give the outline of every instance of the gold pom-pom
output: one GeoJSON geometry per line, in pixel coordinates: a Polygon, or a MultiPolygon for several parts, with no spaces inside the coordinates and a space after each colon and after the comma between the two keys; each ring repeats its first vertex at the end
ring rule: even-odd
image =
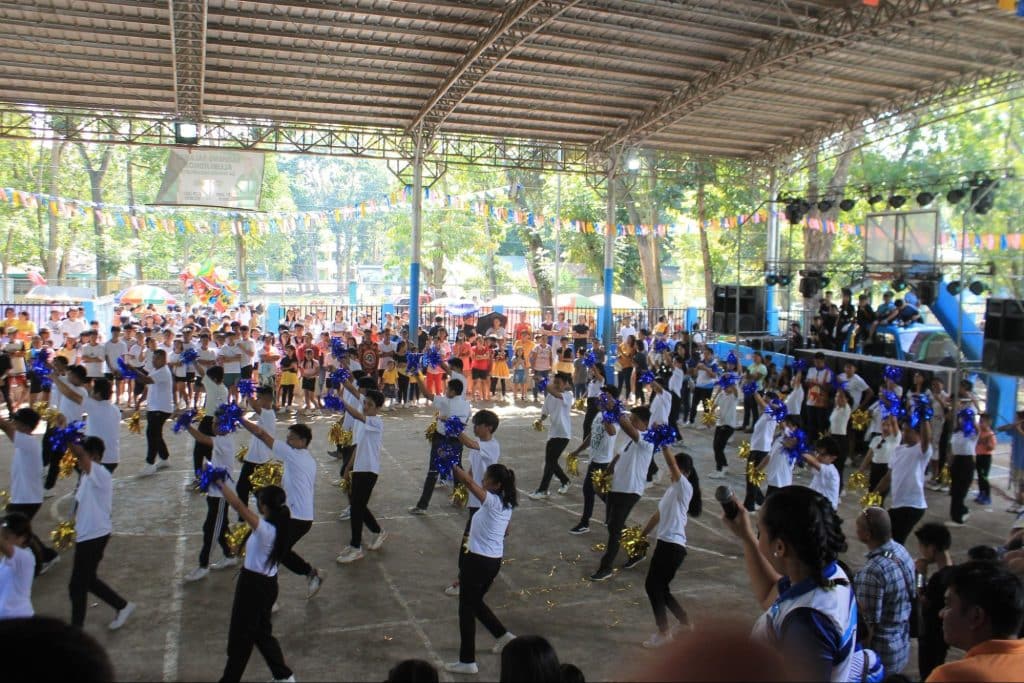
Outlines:
{"type": "Polygon", "coordinates": [[[9,504],[10,498],[8,491],[5,489],[0,489],[0,508],[5,508],[9,504]]]}
{"type": "Polygon", "coordinates": [[[748,481],[755,486],[761,487],[760,486],[765,483],[767,476],[765,471],[758,468],[753,461],[748,461],[746,472],[748,481]]]}
{"type": "Polygon", "coordinates": [[[737,455],[741,459],[747,460],[751,451],[751,445],[749,441],[745,441],[740,444],[738,448],[737,455]]]}
{"type": "Polygon", "coordinates": [[[66,450],[59,463],[59,478],[67,478],[73,473],[77,464],[77,458],[70,449],[66,450]]]}
{"type": "Polygon", "coordinates": [[[847,485],[850,490],[866,490],[869,482],[867,476],[862,471],[853,472],[848,479],[847,485]]]}
{"type": "Polygon", "coordinates": [[[462,483],[456,484],[450,497],[451,504],[459,508],[463,508],[467,505],[469,493],[467,487],[462,483]]]}
{"type": "Polygon", "coordinates": [[[46,413],[49,408],[49,404],[45,401],[37,401],[31,405],[32,410],[36,412],[42,417],[46,413]]]}
{"type": "Polygon", "coordinates": [[[878,507],[882,505],[883,499],[880,493],[872,492],[867,492],[860,498],[860,503],[863,508],[874,507],[878,507]]]}
{"type": "Polygon", "coordinates": [[[574,410],[585,410],[586,406],[586,399],[581,397],[575,400],[572,406],[574,410]]]}
{"type": "Polygon", "coordinates": [[[705,399],[702,403],[703,408],[702,423],[707,426],[713,426],[716,424],[717,420],[714,403],[709,399],[705,399]]]}
{"type": "Polygon", "coordinates": [[[579,476],[579,457],[574,453],[570,453],[566,459],[566,472],[572,476],[579,476]]]}
{"type": "Polygon", "coordinates": [[[333,424],[329,433],[329,442],[337,447],[344,448],[352,445],[352,431],[344,428],[342,420],[338,420],[333,424]]]}
{"type": "Polygon", "coordinates": [[[596,493],[601,494],[606,494],[610,491],[612,480],[612,476],[605,470],[593,470],[591,477],[592,484],[596,493]]]}
{"type": "Polygon", "coordinates": [[[943,486],[950,486],[952,482],[952,477],[950,467],[947,465],[945,465],[940,472],[938,479],[939,484],[943,486]]]}
{"type": "Polygon", "coordinates": [[[630,559],[642,557],[646,554],[649,546],[649,542],[646,536],[644,535],[640,526],[632,526],[625,529],[621,532],[621,545],[630,559]]]}
{"type": "Polygon", "coordinates": [[[340,489],[343,493],[348,494],[351,492],[352,478],[351,471],[348,471],[342,478],[339,482],[338,485],[340,489]]]}
{"type": "Polygon", "coordinates": [[[250,477],[250,482],[253,488],[257,489],[269,486],[280,486],[283,474],[283,462],[277,460],[273,460],[256,467],[250,477]]]}
{"type": "Polygon", "coordinates": [[[206,414],[205,408],[200,408],[196,410],[195,418],[195,422],[201,422],[205,418],[206,414]]]}
{"type": "Polygon", "coordinates": [[[140,411],[136,410],[127,420],[129,432],[133,434],[142,434],[141,415],[140,411]]]}
{"type": "Polygon", "coordinates": [[[237,462],[242,463],[247,455],[248,453],[248,446],[242,445],[237,451],[235,457],[237,462]]]}
{"type": "Polygon", "coordinates": [[[854,429],[858,431],[864,431],[869,427],[871,420],[871,416],[868,410],[860,408],[852,412],[851,419],[851,423],[854,429]]]}
{"type": "Polygon", "coordinates": [[[436,420],[430,423],[426,429],[424,435],[427,441],[431,441],[437,432],[437,424],[436,420]]]}
{"type": "Polygon", "coordinates": [[[42,421],[52,424],[60,413],[57,409],[52,407],[45,401],[40,401],[32,404],[31,408],[39,414],[42,421]]]}
{"type": "Polygon", "coordinates": [[[74,544],[76,535],[75,526],[73,521],[65,521],[59,523],[51,532],[50,537],[54,548],[59,551],[63,551],[69,548],[74,544]]]}
{"type": "Polygon", "coordinates": [[[229,526],[226,536],[226,542],[232,555],[238,557],[243,557],[245,553],[245,544],[252,530],[246,522],[239,522],[229,526]]]}
{"type": "Polygon", "coordinates": [[[533,422],[533,429],[538,432],[543,431],[544,428],[543,423],[543,419],[539,418],[533,422]]]}

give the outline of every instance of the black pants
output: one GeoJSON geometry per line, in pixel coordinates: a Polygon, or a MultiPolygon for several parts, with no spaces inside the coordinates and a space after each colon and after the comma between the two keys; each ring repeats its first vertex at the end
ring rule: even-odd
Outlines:
{"type": "MultiPolygon", "coordinates": [[[[882,463],[876,463],[872,461],[870,465],[869,474],[869,490],[874,491],[878,484],[889,470],[888,464],[882,463]]],[[[886,494],[882,494],[882,501],[884,502],[886,494]]]]}
{"type": "Polygon", "coordinates": [[[152,410],[147,412],[146,419],[147,419],[146,430],[147,451],[146,460],[147,464],[151,464],[155,463],[157,457],[166,461],[169,457],[169,451],[163,437],[163,428],[164,424],[170,417],[170,413],[152,410]]]}
{"type": "Polygon", "coordinates": [[[348,464],[354,456],[355,450],[355,445],[344,446],[337,449],[341,456],[341,464],[339,472],[339,476],[343,476],[348,464]]]}
{"type": "Polygon", "coordinates": [[[460,661],[467,663],[475,662],[475,642],[476,620],[480,621],[496,639],[505,635],[508,631],[484,602],[484,597],[498,574],[501,566],[501,558],[491,558],[467,552],[460,569],[459,616],[460,640],[460,661]]]}
{"type": "Polygon", "coordinates": [[[479,508],[468,508],[468,513],[461,542],[459,548],[459,553],[457,565],[461,572],[464,560],[468,553],[468,540],[471,528],[472,520],[474,516],[479,510],[479,508]]]}
{"type": "Polygon", "coordinates": [[[587,468],[582,487],[583,492],[584,504],[580,525],[584,526],[588,526],[592,515],[595,502],[595,497],[599,497],[604,503],[606,500],[606,494],[596,492],[593,485],[592,474],[599,471],[605,471],[610,463],[595,463],[591,461],[587,468]]]}
{"type": "Polygon", "coordinates": [[[558,478],[563,486],[569,483],[569,478],[562,469],[558,461],[568,444],[568,438],[551,438],[546,441],[545,456],[545,461],[543,473],[541,481],[536,491],[546,492],[553,476],[558,478]]]}
{"type": "Polygon", "coordinates": [[[748,394],[744,393],[743,408],[743,421],[742,428],[745,429],[749,427],[752,429],[759,416],[758,405],[754,394],[748,394]]]}
{"type": "Polygon", "coordinates": [[[287,553],[281,561],[281,564],[292,572],[301,576],[308,576],[313,572],[313,567],[299,555],[294,551],[294,547],[300,539],[306,535],[310,530],[313,524],[312,520],[301,520],[292,518],[289,523],[288,532],[288,545],[289,549],[287,553]]]}
{"type": "Polygon", "coordinates": [[[906,507],[900,507],[898,508],[890,508],[889,513],[892,531],[892,539],[901,544],[904,544],[906,539],[915,526],[923,517],[925,513],[925,509],[906,507]]]}
{"type": "Polygon", "coordinates": [[[48,426],[44,433],[42,444],[43,463],[48,466],[44,486],[47,491],[54,487],[59,476],[59,462],[64,453],[58,454],[54,453],[50,445],[50,438],[53,432],[52,428],[48,426]]]}
{"type": "Polygon", "coordinates": [[[270,577],[244,569],[239,573],[232,609],[229,629],[227,651],[228,659],[220,681],[233,683],[241,680],[245,670],[254,645],[260,652],[267,664],[275,680],[282,680],[292,676],[292,671],[286,665],[279,643],[272,633],[272,606],[276,601],[278,593],[277,576],[270,577]]]}
{"type": "Polygon", "coordinates": [[[634,369],[633,367],[625,367],[618,371],[617,382],[617,386],[619,390],[619,399],[626,402],[631,396],[631,380],[634,369]]]}
{"type": "Polygon", "coordinates": [[[373,533],[378,534],[382,530],[368,507],[368,503],[378,477],[374,472],[352,472],[352,480],[350,494],[351,515],[350,519],[351,535],[351,547],[361,548],[363,525],[373,533]]]}
{"type": "Polygon", "coordinates": [[[409,402],[419,400],[420,396],[420,391],[419,384],[415,382],[412,382],[407,379],[408,391],[407,399],[409,402]]]}
{"type": "Polygon", "coordinates": [[[667,610],[670,610],[679,622],[684,625],[688,623],[688,615],[671,593],[670,584],[686,556],[686,547],[658,539],[652,556],[645,584],[645,588],[651,604],[657,626],[661,633],[668,633],[667,610]]]}
{"type": "Polygon", "coordinates": [[[987,498],[991,496],[991,490],[988,478],[992,460],[992,453],[987,454],[979,454],[975,456],[975,463],[977,475],[979,494],[987,498]]]}
{"type": "Polygon", "coordinates": [[[693,391],[688,419],[691,424],[694,424],[697,412],[703,401],[711,398],[713,391],[713,387],[695,387],[693,391]]]}
{"type": "Polygon", "coordinates": [[[922,624],[918,642],[918,663],[920,680],[925,680],[935,668],[945,663],[949,647],[944,640],[941,621],[937,625],[931,624],[922,624]]]}
{"type": "Polygon", "coordinates": [[[400,403],[406,403],[409,399],[409,391],[410,381],[409,376],[399,373],[397,386],[398,392],[398,399],[400,403]]]}
{"type": "Polygon", "coordinates": [[[119,463],[100,463],[105,468],[112,474],[114,473],[117,468],[119,463]]]}
{"type": "Polygon", "coordinates": [[[248,506],[249,496],[253,488],[250,479],[253,473],[258,465],[244,460],[241,467],[236,488],[236,493],[244,505],[248,506]]]}
{"type": "MultiPolygon", "coordinates": [[[[690,413],[693,402],[693,391],[689,382],[684,382],[681,390],[680,399],[680,410],[679,415],[685,419],[690,413]]],[[[688,420],[692,423],[692,419],[688,420]]]]}
{"type": "Polygon", "coordinates": [[[226,557],[232,557],[232,552],[227,542],[228,522],[228,505],[222,497],[206,496],[207,512],[202,528],[203,534],[203,541],[199,556],[199,567],[208,567],[213,540],[216,539],[226,557]]]}
{"type": "Polygon", "coordinates": [[[619,549],[621,533],[632,509],[641,496],[637,494],[612,491],[608,495],[607,501],[608,529],[608,539],[605,552],[601,559],[600,570],[611,569],[619,549]]]}
{"type": "MultiPolygon", "coordinates": [[[[759,486],[754,485],[748,477],[746,480],[746,492],[743,504],[747,511],[753,512],[756,506],[763,504],[765,497],[759,486]]],[[[761,463],[767,456],[767,452],[763,451],[750,451],[748,458],[748,463],[752,463],[755,467],[761,463]]]]}
{"type": "Polygon", "coordinates": [[[128,602],[97,577],[97,571],[110,535],[108,535],[101,537],[76,543],[72,572],[69,584],[69,591],[72,608],[71,624],[80,627],[84,625],[87,603],[87,594],[90,592],[119,612],[128,602]]]}
{"type": "Polygon", "coordinates": [[[583,423],[583,441],[591,434],[592,424],[594,417],[598,414],[599,410],[598,402],[597,398],[587,398],[586,405],[586,410],[583,423]]]}
{"type": "Polygon", "coordinates": [[[293,405],[295,385],[281,385],[281,406],[289,406],[293,405]]]}
{"type": "Polygon", "coordinates": [[[830,410],[826,407],[819,407],[808,405],[805,408],[805,414],[806,418],[805,425],[805,430],[809,438],[813,441],[818,440],[818,435],[829,430],[829,420],[830,410]]]}
{"type": "Polygon", "coordinates": [[[969,511],[964,501],[974,478],[975,470],[974,455],[954,455],[951,460],[950,467],[951,478],[950,491],[950,517],[955,522],[962,523],[964,515],[969,511]]]}
{"type": "Polygon", "coordinates": [[[669,418],[668,424],[674,428],[677,428],[677,424],[682,408],[682,401],[680,397],[675,394],[670,392],[670,396],[671,400],[669,418]]]}
{"type": "Polygon", "coordinates": [[[435,434],[432,438],[428,466],[428,471],[424,481],[420,499],[417,503],[417,508],[427,509],[433,494],[439,475],[436,468],[442,446],[456,449],[459,454],[459,461],[461,465],[462,443],[457,439],[439,434],[435,434]]]}
{"type": "Polygon", "coordinates": [[[716,470],[721,471],[728,467],[728,462],[725,453],[725,449],[728,442],[734,432],[734,428],[727,425],[720,425],[716,427],[713,440],[713,449],[716,466],[716,470]]]}
{"type": "MultiPolygon", "coordinates": [[[[33,533],[29,540],[29,547],[35,556],[36,562],[35,575],[38,576],[44,563],[48,562],[54,559],[58,554],[54,549],[45,545],[40,538],[33,533]]],[[[41,507],[42,503],[30,504],[21,504],[9,503],[6,507],[6,512],[19,512],[25,515],[31,521],[41,507]]]]}

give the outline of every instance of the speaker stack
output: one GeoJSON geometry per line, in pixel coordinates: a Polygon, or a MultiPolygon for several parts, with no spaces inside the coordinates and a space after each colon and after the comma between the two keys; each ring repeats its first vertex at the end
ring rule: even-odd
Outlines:
{"type": "Polygon", "coordinates": [[[766,330],[765,315],[765,287],[724,285],[715,285],[714,290],[712,325],[713,331],[724,334],[736,334],[738,321],[738,332],[754,332],[766,330]],[[739,296],[739,314],[737,322],[737,289],[739,296]]]}
{"type": "Polygon", "coordinates": [[[988,298],[986,305],[982,366],[986,371],[1015,376],[1024,376],[1024,301],[1012,299],[1002,299],[988,298]]]}

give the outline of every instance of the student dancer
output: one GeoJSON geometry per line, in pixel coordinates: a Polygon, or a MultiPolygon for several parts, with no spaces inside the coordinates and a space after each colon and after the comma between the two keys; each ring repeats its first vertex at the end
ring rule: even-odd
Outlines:
{"type": "Polygon", "coordinates": [[[838,510],[840,491],[840,473],[835,463],[837,462],[840,456],[841,446],[834,438],[825,438],[818,441],[816,445],[816,454],[812,455],[808,453],[802,454],[804,462],[815,471],[811,481],[808,487],[820,493],[828,499],[834,510],[838,510]]]}
{"type": "MultiPolygon", "coordinates": [[[[83,412],[81,401],[76,402],[68,397],[71,393],[83,399],[88,393],[86,385],[88,380],[85,368],[79,365],[68,366],[63,362],[59,363],[55,362],[55,371],[52,375],[55,390],[51,392],[60,415],[58,419],[65,426],[81,419],[83,412]]],[[[48,425],[43,441],[43,458],[49,465],[44,486],[44,497],[52,497],[59,473],[59,464],[63,453],[54,453],[50,451],[50,436],[54,425],[48,425]]]]}
{"type": "MultiPolygon", "coordinates": [[[[713,451],[717,470],[709,476],[718,479],[726,478],[728,474],[728,461],[725,454],[725,450],[729,440],[738,427],[738,420],[737,409],[739,401],[739,391],[738,382],[734,382],[719,391],[714,400],[719,409],[716,428],[713,439],[713,451]]],[[[756,406],[756,399],[752,400],[756,406]]],[[[756,424],[756,420],[752,421],[756,424]]]]}
{"type": "Polygon", "coordinates": [[[618,423],[603,421],[603,411],[608,409],[609,405],[618,398],[618,386],[608,384],[603,387],[597,405],[597,409],[591,421],[590,429],[581,444],[573,453],[577,458],[588,446],[590,451],[590,461],[582,484],[584,503],[582,515],[578,524],[569,530],[570,534],[579,535],[589,533],[589,523],[593,512],[595,496],[600,497],[602,502],[606,502],[606,495],[595,491],[592,479],[594,472],[605,471],[613,460],[617,434],[619,430],[618,423]]]}
{"type": "Polygon", "coordinates": [[[777,490],[791,485],[793,465],[786,450],[787,447],[794,445],[793,433],[800,426],[799,417],[789,414],[783,421],[781,434],[776,438],[766,459],[762,460],[758,468],[766,473],[765,481],[766,485],[765,497],[769,496],[777,490]]]}
{"type": "Polygon", "coordinates": [[[528,495],[532,501],[549,497],[548,487],[553,476],[558,478],[561,484],[557,492],[564,495],[569,490],[571,483],[569,478],[562,469],[558,462],[571,437],[571,417],[572,393],[567,387],[571,385],[571,377],[567,378],[562,373],[557,373],[551,378],[547,387],[545,399],[540,420],[543,422],[550,415],[551,421],[545,451],[545,463],[541,481],[537,489],[528,495]]]}
{"type": "MultiPolygon", "coordinates": [[[[892,455],[901,442],[900,428],[895,417],[891,415],[880,421],[880,433],[874,435],[869,441],[867,455],[861,465],[860,471],[868,476],[868,490],[877,490],[879,483],[888,471],[892,455]]],[[[884,501],[885,493],[880,492],[884,501]]]]}
{"type": "MultiPolygon", "coordinates": [[[[459,434],[460,444],[466,446],[469,465],[469,474],[477,484],[482,485],[484,474],[490,466],[496,463],[500,457],[500,445],[493,435],[499,424],[499,417],[491,410],[482,410],[473,415],[472,427],[475,438],[468,436],[465,431],[459,434]]],[[[467,500],[468,516],[460,548],[458,564],[461,570],[464,556],[463,549],[469,536],[473,517],[480,508],[480,500],[470,495],[467,500]]],[[[459,581],[457,580],[444,590],[447,595],[455,596],[459,594],[459,581]]]]}
{"type": "MultiPolygon", "coordinates": [[[[337,448],[342,460],[339,472],[339,482],[343,479],[355,455],[358,445],[362,438],[364,423],[357,420],[346,410],[343,419],[343,428],[351,431],[352,437],[350,445],[344,448],[337,448]]],[[[345,404],[362,405],[364,396],[360,393],[353,393],[347,388],[342,385],[342,399],[345,404]]],[[[357,379],[356,384],[359,391],[363,392],[378,388],[373,377],[365,376],[357,379]]],[[[339,514],[339,521],[348,521],[351,517],[351,504],[339,514]]],[[[351,490],[346,496],[351,499],[351,490]]]]}
{"type": "Polygon", "coordinates": [[[445,669],[452,673],[477,674],[479,670],[475,660],[475,620],[479,620],[497,640],[491,652],[498,653],[516,637],[509,632],[484,602],[484,597],[500,570],[504,548],[504,539],[507,534],[513,508],[518,504],[514,472],[502,464],[492,464],[485,471],[481,484],[457,465],[453,470],[456,480],[466,485],[470,496],[480,502],[480,509],[471,519],[469,536],[460,571],[459,615],[460,643],[459,661],[445,664],[445,669]]]}
{"type": "Polygon", "coordinates": [[[444,396],[434,395],[424,383],[422,374],[416,374],[416,381],[425,397],[432,402],[438,416],[436,419],[437,429],[431,439],[429,454],[428,469],[420,497],[416,505],[409,509],[409,513],[415,515],[425,515],[438,480],[438,473],[436,466],[438,456],[442,448],[458,451],[460,463],[463,447],[459,437],[450,437],[445,434],[443,424],[448,417],[458,417],[464,425],[468,425],[472,410],[468,401],[462,397],[462,382],[456,379],[449,379],[444,396]]]}
{"type": "MultiPolygon", "coordinates": [[[[30,408],[22,408],[14,412],[10,420],[0,420],[0,428],[11,440],[14,448],[10,471],[11,480],[9,501],[5,512],[23,514],[30,522],[42,505],[44,494],[43,489],[42,444],[38,437],[32,435],[41,418],[36,411],[30,408]]],[[[33,534],[29,540],[29,546],[36,558],[34,566],[40,575],[59,561],[59,555],[55,550],[44,545],[40,539],[33,534]]]]}
{"type": "Polygon", "coordinates": [[[222,683],[231,683],[242,680],[254,644],[263,656],[274,679],[278,681],[295,681],[293,674],[286,664],[279,644],[272,632],[272,609],[278,597],[278,565],[290,551],[291,542],[288,536],[290,514],[284,489],[274,486],[261,488],[256,496],[259,515],[242,502],[229,486],[224,486],[223,497],[253,530],[246,541],[244,563],[236,584],[228,636],[227,661],[221,679],[222,683]]]}
{"type": "Polygon", "coordinates": [[[113,474],[119,463],[121,410],[110,401],[113,389],[110,381],[99,377],[92,382],[92,394],[83,396],[62,377],[54,377],[53,384],[65,399],[81,406],[86,414],[86,423],[84,431],[85,436],[96,436],[102,439],[105,447],[102,465],[113,474]]]}
{"type": "Polygon", "coordinates": [[[28,516],[19,512],[8,512],[0,522],[0,620],[33,617],[34,611],[31,600],[31,592],[36,566],[35,555],[29,547],[33,536],[28,516]]]}
{"type": "MultiPolygon", "coordinates": [[[[209,488],[206,495],[207,513],[202,527],[203,537],[198,566],[185,576],[185,582],[193,582],[205,578],[209,573],[210,569],[219,570],[237,566],[237,558],[233,556],[227,540],[228,522],[228,507],[222,493],[232,484],[222,486],[209,488]],[[224,555],[223,559],[210,565],[209,560],[214,538],[220,546],[224,555]]],[[[211,436],[189,425],[188,431],[198,444],[205,446],[210,455],[210,463],[203,462],[199,468],[216,467],[227,470],[229,483],[233,480],[233,474],[236,450],[234,434],[214,427],[215,435],[211,436]]],[[[197,468],[197,476],[202,471],[197,468]]]]}
{"type": "Polygon", "coordinates": [[[601,410],[599,406],[599,400],[602,390],[606,383],[603,366],[595,362],[588,370],[588,378],[586,386],[586,411],[584,416],[583,439],[585,440],[590,433],[593,423],[593,419],[601,410]]]}
{"type": "MultiPolygon", "coordinates": [[[[668,379],[659,377],[649,384],[651,394],[650,401],[651,417],[650,426],[667,425],[671,424],[671,394],[667,389],[668,379]]],[[[660,471],[653,457],[647,473],[647,487],[651,486],[655,480],[660,481],[660,471]]],[[[637,395],[643,404],[643,390],[639,389],[637,395]]]]}
{"type": "Polygon", "coordinates": [[[166,364],[166,352],[160,348],[151,353],[153,370],[150,374],[139,373],[136,378],[136,384],[150,385],[147,398],[146,429],[147,452],[145,465],[139,472],[139,476],[151,476],[158,470],[169,466],[169,451],[163,436],[164,423],[169,419],[173,411],[172,384],[172,375],[166,364]]]}
{"type": "MultiPolygon", "coordinates": [[[[342,564],[349,563],[363,558],[362,535],[364,523],[373,536],[367,548],[374,551],[380,548],[388,534],[382,529],[367,505],[379,475],[384,423],[378,413],[385,401],[383,394],[375,389],[366,390],[362,403],[362,410],[349,403],[344,404],[345,409],[357,421],[362,423],[360,440],[357,446],[354,459],[348,463],[344,476],[351,471],[350,503],[351,507],[351,543],[337,556],[336,561],[342,564]]],[[[362,392],[349,380],[344,386],[354,395],[362,392]]]]}
{"type": "MultiPolygon", "coordinates": [[[[751,450],[748,456],[748,466],[758,468],[771,449],[777,425],[776,421],[768,411],[769,404],[766,398],[774,398],[774,395],[770,394],[763,397],[755,392],[754,396],[762,412],[754,424],[754,430],[751,437],[751,450]]],[[[746,482],[746,492],[743,503],[744,507],[747,511],[754,512],[764,501],[764,495],[760,487],[752,482],[747,475],[746,482]]]]}
{"type": "MultiPolygon", "coordinates": [[[[653,452],[653,445],[642,438],[642,433],[648,429],[650,418],[650,409],[645,406],[639,406],[620,416],[619,425],[630,440],[622,452],[616,455],[608,469],[612,474],[611,488],[607,498],[608,540],[598,570],[589,578],[593,581],[603,581],[613,576],[612,565],[620,548],[620,536],[630,512],[644,491],[646,475],[653,452]]],[[[628,559],[623,568],[628,570],[643,560],[642,556],[628,559]]]]}
{"type": "Polygon", "coordinates": [[[917,429],[912,428],[908,420],[900,422],[901,436],[901,443],[893,452],[889,465],[889,470],[871,492],[880,492],[891,491],[892,498],[889,513],[892,530],[892,539],[903,545],[910,533],[924,515],[927,508],[927,503],[924,492],[925,473],[931,454],[931,421],[921,420],[917,429]]]}
{"type": "Polygon", "coordinates": [[[307,599],[313,598],[320,589],[325,573],[314,567],[294,551],[294,545],[311,530],[314,519],[314,493],[317,468],[316,463],[308,449],[312,439],[312,432],[307,425],[300,423],[291,425],[284,440],[278,439],[259,425],[243,418],[240,422],[244,427],[271,449],[273,456],[283,462],[282,486],[288,497],[290,512],[287,531],[288,539],[287,551],[280,559],[280,563],[294,573],[307,578],[307,599]]]}
{"type": "Polygon", "coordinates": [[[108,624],[109,630],[117,630],[121,628],[136,608],[135,604],[127,601],[98,578],[97,571],[112,531],[111,512],[112,508],[113,482],[111,473],[101,465],[105,448],[103,441],[99,437],[91,436],[85,438],[81,444],[74,444],[70,447],[77,460],[77,465],[81,473],[76,493],[75,530],[76,534],[73,566],[69,587],[72,611],[71,624],[80,628],[84,625],[87,605],[87,596],[90,592],[115,609],[115,619],[108,624]]]}
{"type": "MultiPolygon", "coordinates": [[[[249,495],[252,490],[250,478],[257,467],[270,461],[271,449],[254,434],[251,434],[246,454],[243,460],[235,492],[245,505],[248,505],[249,495]]],[[[257,388],[255,395],[250,401],[250,407],[257,415],[257,424],[268,434],[276,434],[276,414],[273,409],[274,391],[271,386],[262,385],[257,388]]]]}
{"type": "Polygon", "coordinates": [[[643,643],[644,648],[657,648],[671,641],[674,631],[669,628],[667,610],[671,611],[682,627],[690,627],[688,615],[671,593],[670,584],[687,555],[686,527],[689,516],[698,517],[702,510],[702,500],[699,480],[690,455],[683,453],[672,456],[664,446],[662,451],[668,470],[671,483],[658,503],[658,508],[642,530],[645,537],[655,530],[656,543],[645,583],[645,588],[653,610],[658,631],[643,643]]]}

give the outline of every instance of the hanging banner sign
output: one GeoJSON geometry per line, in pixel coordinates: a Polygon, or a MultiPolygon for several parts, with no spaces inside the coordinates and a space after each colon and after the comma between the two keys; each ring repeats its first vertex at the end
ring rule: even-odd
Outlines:
{"type": "Polygon", "coordinates": [[[259,210],[264,169],[264,157],[262,153],[220,150],[191,150],[172,147],[162,183],[154,204],[165,205],[218,207],[245,210],[259,210]]]}

